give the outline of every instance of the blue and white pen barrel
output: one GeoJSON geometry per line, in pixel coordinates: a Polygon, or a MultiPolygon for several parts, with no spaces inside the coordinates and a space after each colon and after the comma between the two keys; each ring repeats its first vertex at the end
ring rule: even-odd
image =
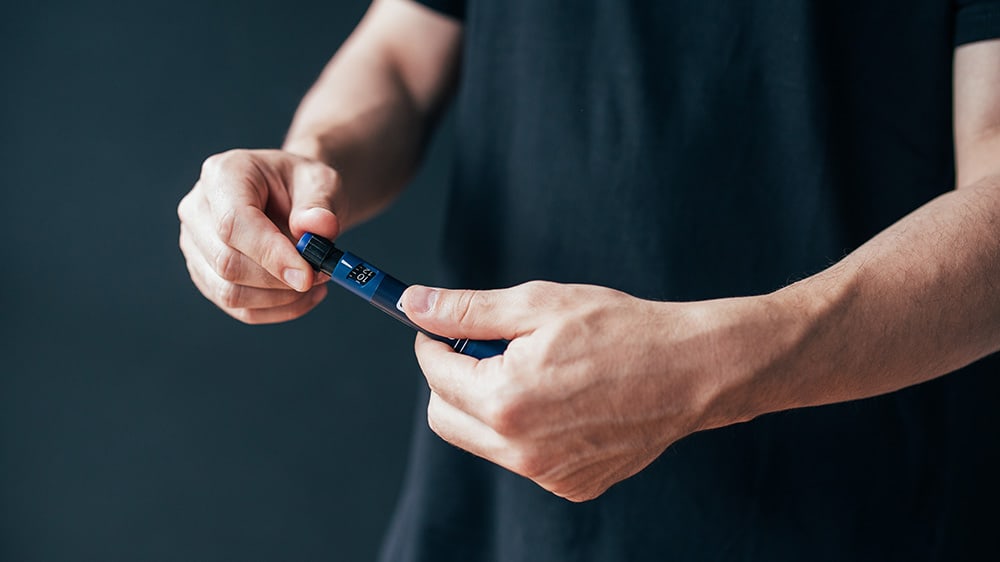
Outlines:
{"type": "Polygon", "coordinates": [[[390,316],[438,341],[446,343],[458,352],[481,359],[502,354],[509,343],[505,340],[497,340],[485,341],[462,339],[457,340],[430,333],[417,326],[409,320],[401,306],[400,299],[408,286],[349,252],[344,252],[336,248],[329,240],[307,232],[298,242],[297,248],[302,256],[315,269],[331,276],[332,281],[377,307],[390,316]]]}

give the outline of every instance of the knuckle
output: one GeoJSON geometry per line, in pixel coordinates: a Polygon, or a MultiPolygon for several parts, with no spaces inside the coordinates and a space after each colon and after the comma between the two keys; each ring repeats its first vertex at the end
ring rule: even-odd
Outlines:
{"type": "Polygon", "coordinates": [[[203,161],[201,168],[201,177],[209,177],[215,175],[222,166],[222,162],[225,158],[224,153],[218,153],[210,156],[203,161]]]}
{"type": "Polygon", "coordinates": [[[269,271],[276,271],[278,266],[279,261],[277,253],[277,247],[273,244],[263,244],[259,253],[260,262],[259,260],[260,265],[269,271]]]}
{"type": "Polygon", "coordinates": [[[222,173],[244,154],[246,151],[242,149],[235,149],[211,155],[202,162],[201,173],[202,177],[214,177],[222,173]]]}
{"type": "Polygon", "coordinates": [[[216,233],[220,241],[229,247],[233,239],[236,226],[237,213],[235,208],[230,208],[224,213],[216,225],[216,233]]]}
{"type": "Polygon", "coordinates": [[[192,196],[191,191],[180,200],[177,206],[176,210],[178,218],[182,223],[187,221],[190,214],[190,199],[192,196]]]}
{"type": "Polygon", "coordinates": [[[204,296],[209,297],[202,289],[198,273],[191,259],[185,256],[185,265],[189,275],[191,279],[195,284],[198,289],[204,296]]]}
{"type": "Polygon", "coordinates": [[[551,289],[552,283],[545,281],[534,280],[524,283],[518,287],[521,300],[528,306],[533,307],[537,307],[543,304],[551,293],[551,289]]]}
{"type": "Polygon", "coordinates": [[[582,485],[578,482],[574,482],[570,480],[562,480],[557,482],[544,484],[543,487],[551,493],[562,498],[574,503],[581,503],[592,500],[600,496],[603,491],[582,485]]]}
{"type": "Polygon", "coordinates": [[[439,431],[440,427],[437,416],[437,409],[433,401],[428,404],[426,417],[427,419],[428,427],[436,434],[440,435],[439,431]]]}
{"type": "Polygon", "coordinates": [[[427,419],[428,427],[436,434],[443,439],[448,440],[442,432],[442,427],[439,415],[440,409],[437,401],[431,400],[428,405],[427,410],[427,419]]]}
{"type": "Polygon", "coordinates": [[[241,272],[240,262],[238,253],[228,246],[222,246],[214,257],[213,264],[215,272],[225,281],[233,282],[238,280],[241,272]]]}
{"type": "Polygon", "coordinates": [[[543,488],[554,495],[572,501],[570,498],[574,496],[574,492],[565,481],[546,481],[544,482],[536,482],[543,488]]]}
{"type": "Polygon", "coordinates": [[[476,307],[478,302],[481,297],[477,291],[462,291],[454,302],[450,316],[461,326],[467,325],[474,317],[473,311],[476,307]]]}
{"type": "Polygon", "coordinates": [[[533,449],[527,448],[519,448],[514,451],[510,466],[512,471],[525,477],[534,480],[541,478],[549,469],[550,462],[547,456],[533,449]]]}
{"type": "Polygon", "coordinates": [[[251,325],[260,323],[257,313],[252,309],[239,308],[226,311],[231,316],[242,323],[251,325]]]}
{"type": "Polygon", "coordinates": [[[522,425],[520,422],[523,409],[519,401],[515,398],[498,396],[491,399],[487,405],[485,414],[486,422],[494,431],[503,436],[515,436],[521,433],[522,425]]]}
{"type": "Polygon", "coordinates": [[[331,187],[335,187],[340,182],[340,177],[336,170],[325,164],[318,162],[309,167],[309,176],[312,182],[316,184],[331,187]]]}
{"type": "Polygon", "coordinates": [[[242,287],[233,283],[226,282],[220,283],[216,291],[216,302],[224,308],[233,309],[239,308],[241,304],[242,291],[242,287]]]}
{"type": "Polygon", "coordinates": [[[577,503],[594,500],[602,495],[609,488],[606,486],[591,486],[584,490],[576,493],[571,501],[577,502],[577,503]]]}
{"type": "Polygon", "coordinates": [[[596,498],[598,496],[584,493],[570,493],[564,495],[560,494],[556,494],[569,501],[575,503],[583,503],[591,500],[596,498]]]}

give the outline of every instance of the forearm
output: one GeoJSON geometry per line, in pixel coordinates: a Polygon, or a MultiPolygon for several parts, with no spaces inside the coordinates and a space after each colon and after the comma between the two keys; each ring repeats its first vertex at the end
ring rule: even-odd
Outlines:
{"type": "Polygon", "coordinates": [[[386,206],[401,189],[417,165],[426,126],[424,119],[407,96],[389,63],[366,53],[351,53],[349,47],[333,60],[299,107],[283,147],[287,151],[325,162],[340,173],[346,195],[341,198],[343,203],[337,211],[343,229],[365,220],[386,206]]]}
{"type": "Polygon", "coordinates": [[[954,69],[954,134],[957,188],[916,210],[825,271],[764,297],[735,299],[708,309],[728,311],[719,322],[705,322],[708,332],[720,327],[736,345],[711,342],[718,353],[716,385],[708,390],[707,425],[719,425],[773,411],[860,398],[888,392],[943,375],[1000,349],[1000,168],[997,157],[1000,152],[1000,40],[968,43],[956,50],[954,69]]]}
{"type": "Polygon", "coordinates": [[[748,407],[754,414],[861,398],[889,392],[943,375],[1000,349],[1000,176],[995,175],[941,196],[907,216],[827,270],[764,298],[774,324],[775,341],[784,348],[770,355],[753,376],[759,402],[748,407]]]}
{"type": "Polygon", "coordinates": [[[435,117],[450,91],[458,43],[440,37],[457,34],[455,25],[424,13],[407,2],[375,2],[366,17],[327,66],[298,108],[283,147],[287,151],[325,162],[339,172],[345,193],[339,197],[340,207],[337,211],[343,229],[362,222],[384,208],[400,191],[416,169],[435,117]],[[400,56],[408,42],[421,48],[409,47],[413,54],[400,56]],[[419,35],[437,32],[435,41],[419,35]],[[404,29],[408,24],[415,29],[411,38],[404,29]]]}

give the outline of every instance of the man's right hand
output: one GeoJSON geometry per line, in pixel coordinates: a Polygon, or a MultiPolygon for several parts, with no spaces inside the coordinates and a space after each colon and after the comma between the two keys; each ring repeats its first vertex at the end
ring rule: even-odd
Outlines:
{"type": "Polygon", "coordinates": [[[308,231],[334,240],[342,226],[334,212],[334,202],[340,187],[340,178],[336,171],[323,163],[279,150],[234,150],[209,157],[203,165],[200,179],[178,205],[180,223],[180,244],[192,280],[202,294],[228,314],[243,322],[253,324],[281,322],[297,318],[309,311],[325,297],[327,277],[315,273],[297,251],[293,241],[308,231]]]}
{"type": "Polygon", "coordinates": [[[316,276],[293,244],[307,230],[332,240],[344,229],[375,215],[396,197],[416,169],[434,117],[444,105],[457,79],[462,39],[462,23],[411,0],[379,0],[372,3],[363,20],[337,52],[299,106],[282,150],[233,150],[206,159],[200,179],[177,207],[181,223],[180,242],[192,280],[204,295],[230,315],[248,324],[289,321],[306,313],[326,295],[325,276],[316,276]],[[338,171],[349,176],[352,192],[347,198],[338,171]],[[334,170],[324,162],[338,162],[352,168],[334,170]]]}

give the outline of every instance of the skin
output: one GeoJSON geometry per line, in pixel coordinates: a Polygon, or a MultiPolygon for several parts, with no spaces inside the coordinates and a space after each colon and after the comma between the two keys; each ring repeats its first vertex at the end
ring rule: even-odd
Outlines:
{"type": "Polygon", "coordinates": [[[285,322],[305,314],[325,297],[327,288],[298,254],[293,244],[306,230],[334,240],[340,232],[376,214],[393,200],[416,169],[427,137],[454,84],[462,31],[457,23],[407,0],[383,0],[374,2],[366,16],[328,65],[299,107],[282,150],[234,150],[211,156],[205,161],[199,180],[177,207],[181,226],[179,243],[195,286],[211,301],[232,317],[250,324],[285,322]]]}
{"type": "MultiPolygon", "coordinates": [[[[546,490],[573,501],[589,500],[644,468],[675,441],[694,432],[750,420],[765,413],[863,398],[889,392],[941,376],[1000,349],[1000,40],[962,46],[955,53],[954,88],[957,188],[926,203],[827,270],[770,294],[687,303],[645,301],[604,287],[535,282],[491,292],[410,287],[402,302],[411,319],[430,331],[454,338],[510,339],[505,355],[478,361],[418,334],[415,353],[431,389],[428,423],[441,438],[534,481],[546,490]]],[[[372,9],[302,103],[283,151],[235,151],[208,159],[201,179],[179,206],[182,248],[195,284],[211,300],[237,319],[252,323],[288,320],[305,314],[326,292],[290,242],[307,229],[331,237],[381,210],[403,186],[417,164],[425,137],[453,85],[461,33],[460,24],[403,0],[381,0],[372,9]]]]}

